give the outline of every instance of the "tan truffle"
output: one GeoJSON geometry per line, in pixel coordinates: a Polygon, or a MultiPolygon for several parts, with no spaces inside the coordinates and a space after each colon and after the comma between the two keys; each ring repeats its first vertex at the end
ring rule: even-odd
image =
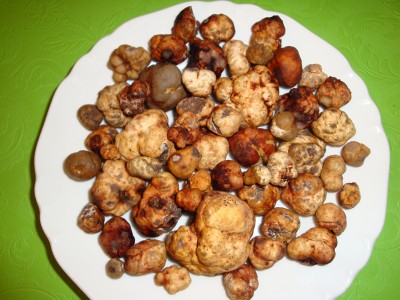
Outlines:
{"type": "Polygon", "coordinates": [[[80,229],[81,228],[84,232],[89,233],[95,233],[99,232],[103,229],[104,221],[105,220],[104,216],[96,205],[90,202],[83,207],[83,208],[78,217],[77,223],[80,229]]]}
{"type": "Polygon", "coordinates": [[[119,82],[123,82],[129,79],[134,80],[138,78],[140,72],[144,70],[149,64],[151,60],[150,54],[147,50],[142,47],[135,47],[125,44],[123,44],[113,51],[109,59],[108,65],[113,71],[113,77],[114,81],[119,82]]]}
{"type": "Polygon", "coordinates": [[[270,210],[264,217],[261,226],[261,230],[262,234],[272,240],[286,243],[293,239],[296,235],[297,232],[300,227],[300,220],[297,214],[291,210],[285,208],[277,207],[270,210]]]}
{"type": "Polygon", "coordinates": [[[239,130],[242,123],[242,118],[240,112],[236,111],[236,109],[224,104],[222,104],[215,107],[214,108],[207,122],[207,128],[214,133],[221,136],[227,137],[231,136],[239,130]]]}
{"type": "Polygon", "coordinates": [[[320,206],[317,210],[315,215],[315,219],[318,226],[330,230],[337,235],[340,235],[346,228],[347,224],[346,215],[341,207],[333,203],[325,203],[320,206]]]}
{"type": "Polygon", "coordinates": [[[152,37],[149,42],[150,53],[153,60],[159,62],[169,62],[174,64],[178,64],[184,61],[188,56],[188,50],[186,46],[185,41],[178,36],[173,34],[157,34],[152,37]]]}
{"type": "Polygon", "coordinates": [[[124,267],[127,274],[134,275],[141,275],[161,271],[164,267],[166,262],[167,256],[165,245],[162,241],[146,239],[132,246],[126,251],[125,256],[125,260],[124,267]]]}
{"type": "Polygon", "coordinates": [[[192,146],[187,147],[179,150],[172,154],[168,160],[167,164],[170,172],[176,177],[180,179],[188,179],[197,168],[201,159],[201,155],[198,149],[192,146]]]}
{"type": "Polygon", "coordinates": [[[348,103],[351,99],[351,91],[344,82],[339,79],[330,76],[319,86],[316,92],[316,96],[320,104],[327,108],[334,108],[338,109],[348,103]]]}
{"type": "Polygon", "coordinates": [[[181,209],[177,207],[174,197],[178,190],[179,189],[177,180],[170,172],[164,172],[153,178],[143,193],[141,201],[132,209],[131,216],[138,229],[144,236],[155,237],[172,230],[178,221],[182,214],[181,209]]]}
{"type": "Polygon", "coordinates": [[[341,146],[345,144],[349,139],[355,135],[356,129],[352,121],[347,114],[343,111],[334,108],[330,108],[323,111],[320,115],[318,119],[311,124],[311,127],[314,134],[328,144],[332,146],[341,146]]]}
{"type": "Polygon", "coordinates": [[[359,187],[357,183],[353,182],[352,183],[348,183],[344,184],[343,188],[339,191],[338,196],[338,201],[340,205],[341,206],[347,209],[350,209],[354,207],[360,202],[361,198],[360,188],[359,187]]]}
{"type": "Polygon", "coordinates": [[[234,300],[248,300],[252,298],[256,289],[257,289],[259,285],[257,273],[255,271],[251,266],[244,264],[237,269],[223,274],[223,283],[224,287],[229,299],[234,300]]]}
{"type": "Polygon", "coordinates": [[[125,162],[120,160],[109,160],[104,163],[102,172],[97,177],[91,189],[92,202],[97,205],[104,214],[121,216],[131,209],[135,205],[139,202],[142,193],[145,187],[145,181],[136,177],[130,176],[126,169],[125,162]]]}
{"type": "Polygon", "coordinates": [[[252,265],[255,269],[260,270],[271,268],[277,262],[283,258],[286,254],[286,243],[270,239],[264,236],[255,236],[251,241],[251,250],[249,256],[249,260],[252,265]]]}
{"type": "Polygon", "coordinates": [[[118,95],[128,84],[125,82],[119,82],[105,87],[99,92],[98,97],[96,104],[97,108],[103,113],[105,120],[110,126],[120,128],[124,127],[130,119],[130,117],[124,115],[123,111],[121,110],[120,105],[118,99],[118,95]]]}
{"type": "Polygon", "coordinates": [[[239,198],[247,202],[250,207],[256,215],[264,215],[274,208],[276,204],[280,197],[280,189],[277,187],[268,184],[268,185],[261,187],[257,185],[247,186],[243,187],[238,193],[239,198]]]}
{"type": "Polygon", "coordinates": [[[250,248],[249,241],[253,233],[255,222],[255,218],[253,213],[249,206],[243,201],[237,197],[228,193],[219,191],[212,191],[203,194],[203,199],[197,208],[194,222],[192,226],[182,226],[175,232],[168,235],[166,242],[168,252],[173,258],[190,271],[196,274],[212,275],[219,274],[231,271],[244,264],[247,259],[250,248]]]}
{"type": "Polygon", "coordinates": [[[290,181],[288,185],[283,189],[281,196],[282,200],[286,203],[295,211],[300,215],[309,216],[314,215],[319,206],[322,205],[326,198],[326,191],[320,178],[311,174],[307,173],[301,173],[298,177],[290,181]]]}
{"type": "Polygon", "coordinates": [[[325,189],[329,192],[336,192],[340,190],[343,186],[343,175],[346,170],[346,165],[343,158],[338,155],[331,155],[326,157],[323,163],[322,171],[321,172],[320,177],[323,183],[325,189]]]}
{"type": "Polygon", "coordinates": [[[193,40],[196,35],[198,28],[196,20],[191,6],[189,6],[185,8],[175,17],[174,24],[171,30],[172,34],[176,35],[182,39],[186,42],[193,40]]]}
{"type": "Polygon", "coordinates": [[[250,68],[250,63],[246,56],[248,46],[239,40],[231,40],[224,44],[223,49],[225,53],[229,67],[229,71],[232,76],[242,75],[248,72],[250,68]]]}
{"type": "Polygon", "coordinates": [[[229,145],[228,140],[224,137],[219,136],[214,134],[209,133],[204,135],[203,135],[198,138],[193,145],[195,147],[200,151],[201,157],[198,167],[198,169],[206,169],[210,170],[216,166],[220,162],[226,159],[227,155],[229,151],[229,145]]]}
{"type": "Polygon", "coordinates": [[[231,40],[235,33],[235,27],[233,22],[227,15],[223,14],[213,14],[207,18],[201,23],[200,28],[200,32],[204,38],[213,41],[217,43],[224,42],[231,40]]]}
{"type": "Polygon", "coordinates": [[[335,249],[337,245],[337,240],[336,235],[329,231],[328,229],[319,227],[313,227],[300,236],[294,239],[288,244],[287,249],[287,253],[289,257],[300,262],[300,263],[311,266],[316,264],[323,265],[330,263],[334,259],[336,254],[335,249]]]}
{"type": "Polygon", "coordinates": [[[371,151],[367,146],[363,144],[356,141],[352,141],[343,146],[341,153],[341,155],[347,165],[355,167],[359,167],[363,165],[366,158],[370,155],[371,151]]]}
{"type": "Polygon", "coordinates": [[[169,294],[175,294],[185,289],[189,286],[191,282],[191,278],[189,273],[187,269],[176,265],[172,265],[159,272],[155,276],[155,283],[158,285],[163,285],[166,290],[169,294]]]}

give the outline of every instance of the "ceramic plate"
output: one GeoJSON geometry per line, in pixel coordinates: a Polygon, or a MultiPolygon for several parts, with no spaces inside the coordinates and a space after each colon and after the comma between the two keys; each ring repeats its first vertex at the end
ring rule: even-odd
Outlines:
{"type": "MultiPolygon", "coordinates": [[[[327,74],[340,79],[348,85],[352,92],[352,101],[343,108],[352,119],[357,129],[357,134],[352,138],[365,144],[371,149],[371,154],[361,168],[348,167],[344,177],[345,182],[358,182],[362,193],[362,201],[354,209],[346,211],[348,222],[347,230],[339,237],[336,257],[330,265],[308,267],[285,258],[270,269],[258,272],[259,286],[253,299],[331,299],[343,293],[369,258],[374,243],[382,228],[385,216],[389,166],[389,149],[387,139],[382,128],[379,111],[370,97],[364,83],[352,69],[343,55],[329,44],[292,19],[282,14],[265,10],[253,5],[239,4],[222,1],[212,2],[187,2],[128,21],[110,35],[100,40],[89,53],[80,59],[55,93],[38,142],[35,158],[36,183],[35,192],[40,211],[41,225],[50,242],[56,261],[90,299],[167,299],[226,299],[221,277],[192,276],[192,283],[189,288],[173,296],[168,295],[164,289],[155,285],[153,281],[153,274],[139,277],[125,276],[118,280],[109,279],[106,275],[104,266],[108,259],[99,246],[96,235],[86,234],[77,227],[76,220],[82,208],[88,201],[88,194],[93,181],[77,182],[69,179],[63,171],[63,161],[71,153],[85,148],[83,142],[89,132],[82,127],[76,117],[76,112],[81,105],[96,102],[97,93],[107,85],[112,85],[111,72],[106,66],[110,53],[121,44],[147,47],[147,42],[154,34],[169,33],[176,15],[185,7],[192,6],[196,18],[201,21],[215,13],[227,14],[234,22],[237,30],[234,38],[249,42],[251,25],[257,21],[276,14],[282,18],[286,27],[286,33],[282,39],[282,46],[295,46],[299,50],[304,66],[311,63],[320,63],[327,74]]],[[[313,224],[312,218],[302,218],[302,226],[298,233],[302,233],[313,224]]],[[[326,154],[339,154],[339,148],[330,148],[326,154]]],[[[336,202],[335,195],[329,194],[326,202],[336,202]]],[[[135,233],[137,242],[143,238],[135,233]]]]}

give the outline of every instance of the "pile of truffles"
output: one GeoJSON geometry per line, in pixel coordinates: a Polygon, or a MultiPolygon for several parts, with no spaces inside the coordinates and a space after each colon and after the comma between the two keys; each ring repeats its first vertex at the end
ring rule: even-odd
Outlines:
{"type": "Polygon", "coordinates": [[[285,33],[284,23],[279,16],[266,17],[252,25],[249,43],[235,39],[235,25],[226,14],[214,14],[201,22],[196,19],[190,6],[178,13],[170,32],[151,36],[147,50],[141,46],[121,45],[111,53],[108,65],[112,71],[114,83],[99,91],[96,104],[84,104],[78,111],[78,118],[84,127],[90,131],[85,141],[86,148],[68,156],[65,161],[65,170],[68,176],[77,181],[94,179],[89,200],[78,217],[78,226],[86,233],[99,233],[99,244],[110,259],[105,266],[110,278],[155,273],[155,283],[173,294],[187,288],[191,282],[190,274],[203,275],[222,275],[227,296],[231,299],[251,299],[258,286],[257,272],[272,267],[285,257],[310,266],[328,264],[334,259],[339,235],[345,230],[347,222],[345,210],[355,207],[361,199],[359,187],[355,182],[342,182],[347,166],[360,167],[371,150],[360,142],[350,140],[357,131],[350,117],[341,108],[351,100],[351,92],[344,82],[323,72],[321,64],[302,66],[301,53],[292,45],[284,46],[282,40],[285,33]],[[302,216],[315,218],[315,226],[298,236],[302,216]],[[343,147],[340,155],[325,156],[327,146],[343,147]],[[182,215],[190,216],[188,224],[175,228],[182,215]],[[337,193],[337,203],[326,202],[327,193],[337,193]],[[147,238],[135,244],[134,229],[147,238]],[[255,230],[256,216],[262,219],[258,236],[255,230]],[[166,111],[173,111],[174,120],[169,119],[166,111]],[[280,87],[288,89],[288,93],[280,94],[280,87]],[[167,258],[175,263],[166,268],[167,258]]]}

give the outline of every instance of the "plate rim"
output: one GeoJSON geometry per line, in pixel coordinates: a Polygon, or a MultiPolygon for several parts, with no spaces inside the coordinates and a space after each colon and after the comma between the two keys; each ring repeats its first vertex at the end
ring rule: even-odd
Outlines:
{"type": "MultiPolygon", "coordinates": [[[[143,15],[138,16],[124,22],[109,34],[96,41],[88,52],[81,56],[74,64],[70,71],[60,83],[57,87],[55,91],[48,107],[46,115],[40,131],[39,137],[36,144],[34,158],[35,179],[34,192],[40,215],[40,224],[49,242],[53,254],[57,262],[62,269],[79,288],[87,295],[86,289],[73,279],[73,275],[61,264],[56,253],[54,252],[53,248],[55,241],[49,236],[50,232],[45,225],[44,217],[47,212],[43,202],[39,200],[40,191],[38,191],[40,182],[44,176],[40,172],[39,162],[43,144],[41,141],[43,137],[43,133],[46,129],[46,125],[48,121],[48,116],[56,104],[54,100],[58,95],[60,87],[66,82],[71,75],[73,76],[78,64],[89,57],[97,46],[115,34],[122,26],[128,26],[130,22],[137,19],[146,18],[166,10],[175,9],[178,13],[178,9],[190,5],[207,5],[221,2],[225,2],[235,6],[247,6],[262,10],[269,13],[283,15],[292,20],[304,28],[320,40],[332,47],[340,53],[348,64],[350,69],[354,75],[359,76],[352,67],[345,55],[327,41],[321,38],[303,25],[291,17],[279,12],[274,12],[254,4],[242,3],[233,3],[228,1],[220,0],[218,1],[209,1],[205,2],[199,1],[194,1],[184,2],[165,8],[159,9],[143,15]]],[[[381,115],[379,110],[369,93],[368,88],[360,77],[362,83],[367,91],[369,99],[376,110],[378,114],[378,123],[379,127],[385,139],[386,144],[382,146],[387,155],[388,174],[385,186],[385,193],[386,197],[384,203],[384,209],[385,215],[380,224],[377,235],[370,240],[370,246],[367,250],[367,257],[370,257],[374,245],[382,231],[386,218],[387,204],[390,162],[390,145],[383,127],[381,115]]],[[[344,292],[351,284],[356,276],[365,266],[368,262],[368,258],[363,265],[357,270],[348,283],[338,295],[344,292]]]]}

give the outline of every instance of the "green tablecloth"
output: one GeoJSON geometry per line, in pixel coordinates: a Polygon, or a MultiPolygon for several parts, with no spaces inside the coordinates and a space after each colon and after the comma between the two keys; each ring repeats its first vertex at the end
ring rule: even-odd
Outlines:
{"type": "MultiPolygon", "coordinates": [[[[85,297],[72,281],[65,275],[54,259],[46,237],[40,227],[39,212],[33,191],[35,179],[33,160],[36,143],[53,93],[75,63],[84,54],[101,38],[110,33],[126,20],[184,1],[170,0],[149,0],[145,1],[123,0],[116,1],[108,0],[61,1],[53,0],[0,0],[0,36],[2,45],[0,49],[0,141],[0,299],[72,299],[85,297]]],[[[391,151],[390,181],[386,221],[382,232],[375,245],[370,260],[340,299],[395,299],[400,297],[400,241],[399,190],[400,116],[399,112],[400,86],[400,4],[399,0],[341,0],[263,1],[233,1],[239,3],[252,3],[290,16],[336,47],[346,56],[353,68],[365,82],[382,115],[383,126],[389,139],[391,151]]]]}

